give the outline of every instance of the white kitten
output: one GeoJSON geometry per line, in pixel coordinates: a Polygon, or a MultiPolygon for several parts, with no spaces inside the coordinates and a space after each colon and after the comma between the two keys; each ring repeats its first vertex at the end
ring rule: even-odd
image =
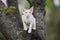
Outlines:
{"type": "Polygon", "coordinates": [[[32,29],[35,30],[36,30],[36,20],[32,14],[33,12],[33,7],[28,10],[24,8],[22,10],[23,15],[22,16],[22,20],[25,32],[26,31],[27,31],[28,28],[28,33],[31,33],[32,29]]]}

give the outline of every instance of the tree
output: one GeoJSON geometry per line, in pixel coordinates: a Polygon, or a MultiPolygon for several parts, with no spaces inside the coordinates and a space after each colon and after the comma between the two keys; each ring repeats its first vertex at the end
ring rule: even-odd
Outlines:
{"type": "MultiPolygon", "coordinates": [[[[17,0],[14,0],[10,1],[12,0],[7,0],[8,6],[8,7],[11,6],[15,6],[16,8],[16,9],[12,14],[12,15],[11,17],[8,13],[8,15],[4,15],[4,13],[1,9],[0,13],[1,17],[0,15],[0,23],[1,21],[0,26],[1,24],[0,28],[1,26],[1,31],[6,38],[8,40],[45,40],[45,26],[44,22],[45,12],[45,0],[26,0],[31,4],[29,5],[34,6],[34,13],[33,14],[37,20],[36,19],[37,23],[36,22],[37,26],[37,30],[36,31],[32,30],[34,31],[30,34],[26,33],[28,32],[23,31],[23,27],[21,17],[19,13],[18,7],[17,4],[17,0]]],[[[1,5],[1,4],[0,3],[0,5],[1,5]]]]}

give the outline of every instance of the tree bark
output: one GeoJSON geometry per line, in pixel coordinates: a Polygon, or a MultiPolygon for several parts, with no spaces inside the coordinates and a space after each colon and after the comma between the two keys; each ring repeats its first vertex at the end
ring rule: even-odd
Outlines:
{"type": "Polygon", "coordinates": [[[37,23],[36,22],[37,26],[37,30],[36,31],[32,30],[34,31],[30,34],[26,32],[28,31],[23,31],[23,27],[21,17],[19,13],[18,7],[17,4],[17,0],[14,0],[10,1],[12,0],[7,0],[8,4],[8,8],[10,6],[15,6],[16,8],[16,10],[15,10],[13,14],[12,12],[12,16],[8,15],[3,15],[5,14],[1,11],[0,10],[1,17],[0,15],[0,20],[1,24],[0,22],[1,27],[1,31],[7,39],[8,40],[45,40],[45,30],[44,19],[45,15],[44,17],[45,13],[45,0],[28,0],[28,1],[32,7],[33,5],[34,7],[34,11],[33,15],[35,16],[37,23]]]}
{"type": "MultiPolygon", "coordinates": [[[[19,15],[17,8],[16,6],[16,10],[11,14],[13,15],[5,15],[4,11],[3,13],[1,6],[0,8],[0,28],[2,29],[0,29],[3,34],[6,38],[6,40],[19,40],[18,35],[19,33],[17,32],[21,32],[18,30],[22,30],[18,27],[22,26],[20,24],[22,23],[19,23],[19,19],[21,22],[19,15]]],[[[9,1],[9,3],[11,2],[12,4],[10,5],[13,6],[15,5],[11,5],[16,3],[17,5],[17,2],[14,1],[9,1]]],[[[1,1],[2,5],[4,4],[2,3],[1,1]]],[[[7,5],[10,6],[9,4],[7,5]]],[[[1,5],[1,4],[0,3],[0,5],[1,5]]]]}
{"type": "MultiPolygon", "coordinates": [[[[34,14],[33,14],[35,17],[37,22],[36,25],[37,23],[37,28],[36,32],[39,36],[39,38],[40,36],[42,40],[45,40],[45,26],[44,22],[45,12],[45,0],[28,0],[28,1],[32,7],[33,5],[34,7],[34,14]]],[[[34,32],[34,34],[35,34],[35,33],[34,32]]]]}

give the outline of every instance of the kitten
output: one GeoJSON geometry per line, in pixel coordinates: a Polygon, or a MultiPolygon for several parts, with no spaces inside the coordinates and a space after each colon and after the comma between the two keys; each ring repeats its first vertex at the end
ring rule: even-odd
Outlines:
{"type": "Polygon", "coordinates": [[[22,16],[22,20],[25,32],[26,31],[27,31],[28,28],[28,33],[31,33],[32,29],[35,30],[36,30],[36,20],[32,14],[33,12],[33,8],[32,6],[29,10],[25,9],[26,8],[21,9],[23,14],[22,16]]]}

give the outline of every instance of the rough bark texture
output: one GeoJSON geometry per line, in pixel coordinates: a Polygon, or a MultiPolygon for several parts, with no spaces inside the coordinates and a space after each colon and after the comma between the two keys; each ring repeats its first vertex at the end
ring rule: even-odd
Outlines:
{"type": "MultiPolygon", "coordinates": [[[[39,38],[40,36],[42,40],[45,40],[45,30],[44,19],[45,15],[44,17],[45,13],[45,0],[29,0],[29,1],[32,7],[33,5],[34,7],[34,14],[32,14],[36,17],[37,25],[37,31],[36,32],[39,36],[39,38]]],[[[34,34],[35,34],[35,33],[34,32],[34,34]]]]}
{"type": "Polygon", "coordinates": [[[23,27],[20,15],[19,14],[18,8],[17,5],[17,0],[14,0],[10,1],[12,0],[7,0],[8,4],[8,6],[15,6],[16,7],[16,11],[15,9],[14,13],[12,13],[12,16],[8,15],[4,15],[4,14],[1,9],[0,14],[0,26],[1,24],[0,28],[1,26],[1,31],[7,39],[8,40],[45,40],[45,31],[44,33],[45,29],[44,20],[45,15],[44,17],[45,11],[44,9],[45,5],[45,0],[31,0],[27,1],[32,5],[30,6],[34,6],[34,14],[33,15],[35,16],[37,23],[36,22],[37,26],[37,30],[36,31],[32,30],[34,31],[30,34],[26,33],[28,32],[23,31],[23,27]]]}
{"type": "MultiPolygon", "coordinates": [[[[8,15],[5,15],[5,13],[2,11],[2,8],[0,7],[0,28],[1,28],[1,31],[3,34],[6,37],[7,40],[19,40],[19,38],[18,38],[18,32],[21,32],[19,31],[20,30],[19,27],[22,26],[20,25],[21,23],[19,23],[19,19],[21,21],[19,16],[19,13],[18,13],[17,7],[16,7],[16,10],[14,11],[14,13],[12,13],[12,15],[9,15],[9,14],[8,15]],[[20,25],[20,26],[19,25],[20,25]]],[[[17,4],[17,2],[12,0],[12,1],[8,0],[9,2],[8,5],[11,6],[12,5],[12,6],[15,6],[17,4]],[[9,5],[9,3],[12,3],[11,5],[9,5]],[[13,5],[14,4],[14,5],[13,5]]],[[[4,4],[1,1],[2,5],[4,4]]],[[[0,4],[1,5],[1,4],[0,4]]]]}

